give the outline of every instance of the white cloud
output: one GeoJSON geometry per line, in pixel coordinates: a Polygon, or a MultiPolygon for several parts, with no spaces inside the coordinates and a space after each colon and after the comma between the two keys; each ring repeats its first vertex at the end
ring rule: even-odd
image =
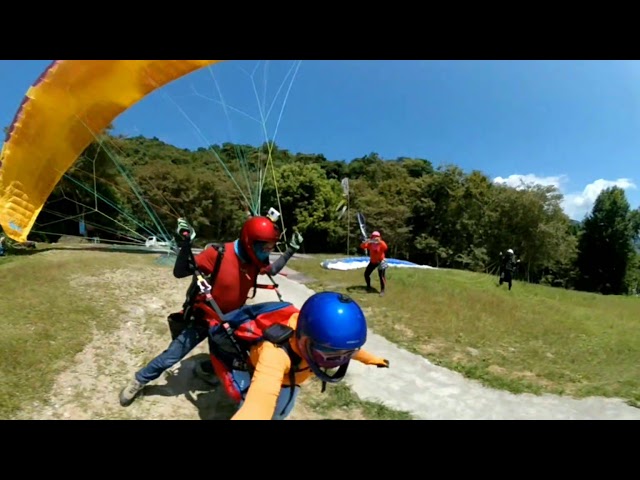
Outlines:
{"type": "Polygon", "coordinates": [[[522,183],[530,185],[531,184],[538,184],[546,186],[551,185],[561,188],[561,185],[568,180],[565,175],[541,177],[533,174],[513,174],[506,178],[500,177],[496,177],[494,180],[495,183],[500,183],[505,184],[511,187],[518,188],[522,186],[522,183]]]}
{"type": "Polygon", "coordinates": [[[563,187],[568,181],[568,177],[565,175],[541,177],[533,174],[514,174],[507,177],[496,177],[493,182],[504,184],[516,188],[521,187],[522,183],[531,184],[552,185],[558,187],[563,195],[563,200],[562,205],[565,212],[569,217],[575,220],[582,220],[586,214],[590,212],[597,197],[601,191],[608,187],[617,186],[624,189],[633,189],[637,187],[630,178],[620,178],[616,180],[611,180],[599,179],[585,186],[581,192],[577,191],[567,193],[563,187]]]}
{"type": "Polygon", "coordinates": [[[576,220],[582,220],[586,214],[590,212],[596,199],[601,191],[612,186],[617,186],[623,189],[635,189],[636,187],[632,180],[625,178],[621,178],[616,180],[611,180],[599,179],[589,184],[580,192],[569,193],[564,195],[563,208],[569,217],[576,220]]]}

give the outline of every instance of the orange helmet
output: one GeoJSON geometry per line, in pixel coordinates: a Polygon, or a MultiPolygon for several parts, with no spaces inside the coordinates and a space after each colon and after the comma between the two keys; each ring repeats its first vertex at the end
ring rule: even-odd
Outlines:
{"type": "Polygon", "coordinates": [[[260,267],[265,266],[269,264],[269,253],[275,246],[280,237],[280,229],[269,218],[262,216],[257,216],[249,219],[245,222],[241,230],[239,241],[241,246],[246,254],[248,255],[251,262],[260,267]]]}

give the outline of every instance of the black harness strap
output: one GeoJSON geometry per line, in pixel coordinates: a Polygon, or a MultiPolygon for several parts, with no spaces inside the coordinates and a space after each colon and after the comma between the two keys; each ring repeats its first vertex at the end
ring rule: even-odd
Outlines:
{"type": "MultiPolygon", "coordinates": [[[[183,308],[184,313],[183,318],[188,321],[197,295],[200,293],[197,280],[197,268],[193,254],[190,248],[190,254],[189,258],[191,269],[195,272],[190,285],[187,291],[187,296],[183,308]]],[[[211,286],[212,290],[216,281],[225,252],[224,244],[218,244],[212,243],[206,245],[205,249],[209,247],[215,248],[218,252],[213,271],[207,280],[211,286]]]]}
{"type": "Polygon", "coordinates": [[[279,286],[274,279],[271,274],[265,272],[265,273],[273,284],[271,285],[258,284],[258,277],[257,275],[254,281],[253,293],[251,297],[248,298],[252,299],[255,298],[256,293],[258,288],[270,289],[275,291],[280,301],[283,301],[282,295],[280,293],[278,289],[279,286]]]}
{"type": "Polygon", "coordinates": [[[190,260],[194,274],[194,279],[198,290],[191,300],[192,305],[196,296],[199,292],[205,295],[205,303],[216,312],[220,320],[221,324],[233,346],[242,358],[246,358],[246,352],[241,348],[233,334],[229,325],[224,319],[224,315],[211,293],[219,272],[224,252],[224,246],[217,244],[210,244],[206,246],[211,246],[217,249],[219,253],[217,259],[213,272],[209,278],[211,283],[204,276],[197,267],[193,253],[190,246],[188,251],[190,260]]]}

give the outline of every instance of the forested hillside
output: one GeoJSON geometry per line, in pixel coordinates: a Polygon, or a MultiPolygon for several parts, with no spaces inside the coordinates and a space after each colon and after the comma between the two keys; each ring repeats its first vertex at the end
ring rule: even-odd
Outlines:
{"type": "Polygon", "coordinates": [[[562,195],[552,186],[524,186],[518,189],[496,184],[480,171],[465,172],[455,165],[435,167],[426,159],[412,158],[382,159],[375,152],[347,162],[329,160],[321,154],[295,153],[276,147],[258,146],[225,144],[195,151],[180,149],[157,140],[142,137],[128,138],[109,135],[92,145],[53,192],[32,233],[32,239],[55,241],[59,234],[77,235],[79,218],[95,209],[90,221],[86,220],[86,234],[117,241],[123,230],[138,231],[144,225],[170,233],[178,216],[186,216],[197,229],[199,243],[235,239],[248,210],[243,195],[258,184],[257,178],[265,179],[262,192],[252,191],[254,203],[259,195],[261,215],[273,206],[281,212],[286,232],[296,227],[304,236],[304,252],[356,254],[360,238],[355,212],[363,213],[369,228],[379,230],[390,247],[390,256],[433,266],[495,272],[500,253],[511,247],[521,260],[516,278],[555,286],[612,294],[635,293],[640,279],[640,259],[637,248],[640,212],[631,209],[622,189],[615,187],[602,191],[589,217],[580,223],[570,220],[561,208],[562,195]],[[347,177],[349,184],[348,197],[340,184],[347,177]],[[262,171],[249,168],[264,158],[262,171]]]}

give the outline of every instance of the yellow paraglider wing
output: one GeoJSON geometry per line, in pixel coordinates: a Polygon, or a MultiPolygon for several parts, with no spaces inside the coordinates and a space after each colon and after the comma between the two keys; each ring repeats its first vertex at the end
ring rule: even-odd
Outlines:
{"type": "Polygon", "coordinates": [[[0,224],[7,235],[16,241],[24,242],[47,199],[64,174],[91,143],[117,116],[150,93],[166,84],[198,69],[216,63],[221,60],[59,60],[52,63],[27,93],[10,128],[0,153],[0,224]]]}

